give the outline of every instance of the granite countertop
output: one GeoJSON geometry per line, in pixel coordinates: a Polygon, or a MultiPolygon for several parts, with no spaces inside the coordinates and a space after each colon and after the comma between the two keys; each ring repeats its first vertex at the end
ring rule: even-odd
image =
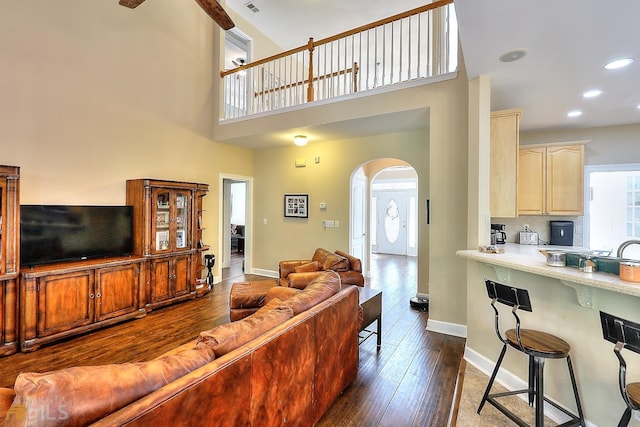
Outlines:
{"type": "Polygon", "coordinates": [[[467,259],[479,261],[495,268],[500,280],[501,273],[500,268],[512,269],[557,279],[566,285],[574,288],[578,294],[579,304],[590,308],[592,291],[587,288],[598,288],[640,297],[640,283],[622,281],[618,275],[603,272],[585,273],[574,267],[555,267],[546,265],[546,257],[540,253],[538,249],[551,250],[565,250],[573,252],[589,252],[587,248],[575,247],[545,246],[523,245],[509,243],[497,246],[504,248],[504,253],[497,254],[480,252],[479,250],[458,250],[456,254],[467,259]]]}

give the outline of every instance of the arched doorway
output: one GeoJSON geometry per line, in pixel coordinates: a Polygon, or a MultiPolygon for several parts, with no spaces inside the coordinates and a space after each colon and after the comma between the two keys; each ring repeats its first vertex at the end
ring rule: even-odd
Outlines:
{"type": "Polygon", "coordinates": [[[363,260],[363,272],[370,277],[371,256],[374,252],[377,256],[392,255],[416,257],[418,252],[418,200],[418,177],[414,168],[408,163],[399,159],[385,158],[370,161],[361,165],[352,173],[351,180],[350,250],[353,255],[363,260]]]}

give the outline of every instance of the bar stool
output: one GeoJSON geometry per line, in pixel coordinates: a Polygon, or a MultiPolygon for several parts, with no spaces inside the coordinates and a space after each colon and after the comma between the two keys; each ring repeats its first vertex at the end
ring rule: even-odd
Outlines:
{"type": "Polygon", "coordinates": [[[544,426],[544,401],[548,402],[571,418],[564,426],[585,425],[584,419],[570,356],[570,345],[559,337],[540,331],[528,329],[521,329],[517,309],[532,312],[531,302],[527,290],[505,285],[489,280],[485,280],[488,295],[491,300],[491,305],[495,313],[495,330],[498,337],[504,344],[478,409],[479,415],[486,401],[518,425],[523,427],[528,425],[498,401],[497,398],[520,394],[527,393],[529,405],[535,407],[535,426],[540,427],[544,426]],[[544,396],[544,364],[546,359],[562,359],[566,359],[577,408],[578,416],[572,413],[544,396]],[[528,389],[490,394],[492,386],[506,352],[507,345],[529,356],[528,389]],[[499,312],[496,306],[496,302],[509,306],[515,319],[515,328],[506,330],[503,337],[499,329],[499,312]]]}
{"type": "Polygon", "coordinates": [[[626,384],[626,363],[621,353],[622,349],[626,348],[636,353],[640,353],[640,324],[636,323],[605,313],[601,311],[600,313],[603,335],[604,339],[615,344],[614,348],[614,352],[619,362],[619,388],[623,399],[627,406],[618,424],[618,427],[623,427],[628,425],[631,417],[631,411],[640,409],[640,382],[626,384]]]}

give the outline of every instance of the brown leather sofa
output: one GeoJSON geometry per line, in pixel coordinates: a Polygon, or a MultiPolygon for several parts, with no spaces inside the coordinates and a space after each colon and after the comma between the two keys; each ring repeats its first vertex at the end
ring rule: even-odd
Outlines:
{"type": "Polygon", "coordinates": [[[0,389],[0,423],[5,414],[5,425],[71,426],[90,425],[102,426],[195,425],[219,426],[242,425],[246,426],[315,425],[345,387],[356,379],[358,364],[358,290],[351,286],[342,288],[337,273],[318,274],[303,290],[288,289],[288,294],[273,294],[263,308],[249,317],[201,333],[197,340],[179,347],[152,361],[128,364],[70,368],[43,374],[20,374],[13,389],[0,389]]]}
{"type": "Polygon", "coordinates": [[[361,260],[351,255],[339,250],[331,252],[322,248],[317,248],[311,260],[288,260],[280,261],[279,266],[279,275],[282,286],[296,287],[294,283],[299,282],[304,283],[308,281],[303,275],[310,272],[323,271],[336,271],[340,276],[342,283],[351,285],[364,286],[364,277],[362,273],[362,264],[361,260]],[[282,279],[286,279],[289,283],[286,285],[282,283],[282,279]]]}

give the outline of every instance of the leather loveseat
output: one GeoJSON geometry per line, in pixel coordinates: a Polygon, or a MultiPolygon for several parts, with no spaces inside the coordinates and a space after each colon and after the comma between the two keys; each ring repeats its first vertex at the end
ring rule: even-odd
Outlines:
{"type": "Polygon", "coordinates": [[[245,426],[314,425],[322,416],[345,387],[355,380],[358,367],[358,290],[351,286],[342,288],[337,273],[327,272],[318,275],[302,290],[290,290],[288,295],[273,296],[263,308],[249,317],[202,332],[197,340],[181,346],[150,362],[71,368],[40,374],[26,373],[18,376],[13,389],[0,389],[0,420],[6,426],[81,426],[85,425],[108,426],[165,426],[220,426],[241,425],[245,426]]]}
{"type": "Polygon", "coordinates": [[[304,274],[319,271],[336,271],[340,276],[343,285],[351,285],[364,286],[364,279],[361,260],[351,255],[339,250],[332,252],[322,248],[315,249],[312,259],[300,260],[284,260],[279,262],[279,275],[282,286],[295,287],[296,280],[305,283],[309,280],[304,277],[304,274]],[[282,279],[287,279],[288,285],[283,283],[282,279]]]}

